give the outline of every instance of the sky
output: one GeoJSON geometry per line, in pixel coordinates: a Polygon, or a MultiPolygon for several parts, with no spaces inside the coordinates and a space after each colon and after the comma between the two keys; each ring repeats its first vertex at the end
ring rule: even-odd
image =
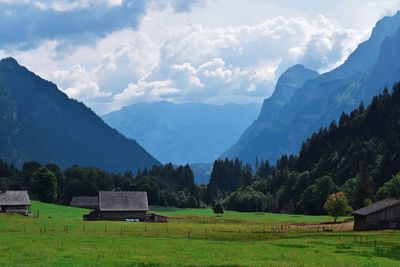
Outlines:
{"type": "Polygon", "coordinates": [[[400,0],[89,0],[0,0],[0,58],[13,56],[22,64],[42,77],[53,82],[70,97],[82,101],[100,115],[139,102],[171,101],[177,103],[197,102],[216,104],[261,102],[273,92],[276,81],[287,68],[298,63],[322,73],[332,69],[341,64],[357,45],[368,38],[375,23],[384,16],[393,15],[400,7],[400,0]]]}

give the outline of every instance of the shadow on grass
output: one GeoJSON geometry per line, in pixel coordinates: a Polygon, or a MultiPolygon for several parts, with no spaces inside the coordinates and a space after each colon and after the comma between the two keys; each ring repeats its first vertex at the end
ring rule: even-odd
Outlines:
{"type": "Polygon", "coordinates": [[[276,244],[276,246],[290,248],[298,248],[300,249],[307,248],[310,246],[298,244],[276,244]]]}
{"type": "Polygon", "coordinates": [[[381,257],[388,258],[396,260],[399,260],[400,258],[400,247],[377,247],[370,253],[372,254],[371,256],[381,257]]]}

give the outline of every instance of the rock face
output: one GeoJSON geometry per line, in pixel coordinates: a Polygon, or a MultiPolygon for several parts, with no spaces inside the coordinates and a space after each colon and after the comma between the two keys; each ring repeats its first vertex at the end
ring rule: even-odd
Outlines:
{"type": "Polygon", "coordinates": [[[70,99],[53,84],[42,79],[18,64],[14,58],[0,60],[0,158],[18,165],[29,160],[33,160],[45,163],[53,162],[63,167],[68,167],[74,164],[85,166],[92,165],[109,171],[122,172],[151,166],[160,163],[133,140],[128,139],[107,125],[94,112],[78,101],[70,99]]]}
{"type": "MultiPolygon", "coordinates": [[[[331,71],[318,76],[300,80],[296,89],[282,83],[280,78],[275,90],[284,91],[293,92],[292,96],[282,105],[270,104],[275,102],[275,92],[269,99],[265,100],[260,117],[244,133],[236,144],[235,144],[221,156],[232,158],[238,157],[246,162],[254,163],[256,158],[273,162],[283,154],[292,153],[298,153],[302,143],[308,136],[322,126],[326,126],[333,120],[338,118],[343,111],[350,111],[358,106],[361,101],[367,103],[376,95],[382,91],[385,86],[392,86],[395,81],[400,81],[399,44],[400,34],[398,30],[400,26],[400,12],[392,17],[386,17],[379,21],[373,30],[370,39],[361,44],[357,48],[342,65],[331,71]]],[[[284,73],[281,78],[288,74],[284,73]]]]}
{"type": "Polygon", "coordinates": [[[242,132],[256,119],[260,109],[261,104],[252,104],[242,105],[236,104],[214,105],[190,103],[182,104],[176,104],[168,102],[158,102],[154,103],[140,103],[128,106],[122,109],[103,116],[103,119],[110,125],[118,130],[125,135],[136,140],[141,144],[157,158],[164,163],[171,162],[175,164],[198,163],[212,163],[225,150],[234,142],[238,139],[242,132]]]}

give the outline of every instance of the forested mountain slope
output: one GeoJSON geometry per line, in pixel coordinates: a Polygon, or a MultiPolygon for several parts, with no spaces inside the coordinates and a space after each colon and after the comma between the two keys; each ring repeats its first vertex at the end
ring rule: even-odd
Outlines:
{"type": "Polygon", "coordinates": [[[18,165],[29,160],[33,160],[45,163],[52,162],[56,163],[62,167],[68,167],[74,164],[78,164],[82,166],[92,165],[109,171],[120,172],[148,167],[160,163],[135,142],[125,137],[104,123],[101,118],[83,104],[70,98],[59,90],[53,83],[44,80],[18,64],[14,58],[0,60],[0,158],[18,165]]]}

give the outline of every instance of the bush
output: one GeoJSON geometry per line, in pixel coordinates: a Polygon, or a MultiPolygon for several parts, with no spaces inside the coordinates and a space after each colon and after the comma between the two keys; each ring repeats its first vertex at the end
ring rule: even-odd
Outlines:
{"type": "Polygon", "coordinates": [[[268,197],[261,192],[255,190],[249,187],[247,187],[230,194],[224,201],[224,205],[227,210],[232,210],[244,212],[248,212],[257,211],[257,212],[270,211],[272,206],[272,201],[271,197],[268,197]]]}

